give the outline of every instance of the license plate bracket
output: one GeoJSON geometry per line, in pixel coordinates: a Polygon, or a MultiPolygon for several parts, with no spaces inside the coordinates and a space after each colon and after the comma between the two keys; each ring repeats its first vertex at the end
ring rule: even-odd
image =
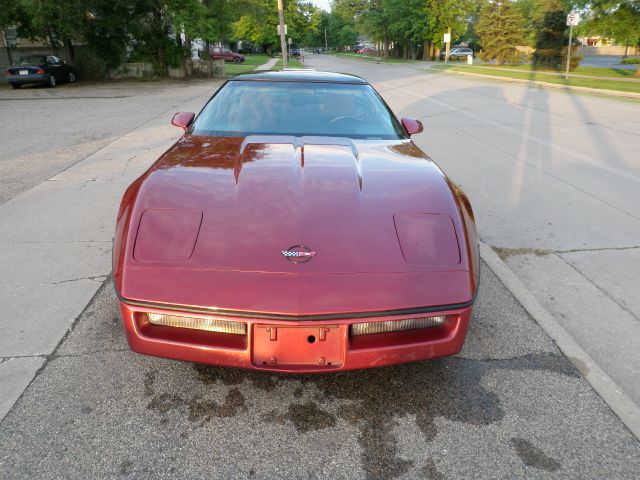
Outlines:
{"type": "Polygon", "coordinates": [[[342,327],[338,325],[298,326],[256,324],[253,331],[253,364],[258,367],[300,367],[337,368],[343,364],[344,341],[345,336],[342,327]]]}

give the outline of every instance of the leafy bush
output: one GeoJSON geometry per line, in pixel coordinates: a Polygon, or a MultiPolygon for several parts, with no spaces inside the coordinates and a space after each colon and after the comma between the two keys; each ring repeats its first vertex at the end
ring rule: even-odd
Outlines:
{"type": "Polygon", "coordinates": [[[640,58],[626,58],[621,61],[621,64],[629,65],[634,64],[640,64],[640,58]]]}
{"type": "Polygon", "coordinates": [[[104,79],[106,76],[107,66],[104,60],[88,48],[76,47],[76,57],[74,67],[78,74],[79,78],[86,80],[95,80],[104,79]]]}

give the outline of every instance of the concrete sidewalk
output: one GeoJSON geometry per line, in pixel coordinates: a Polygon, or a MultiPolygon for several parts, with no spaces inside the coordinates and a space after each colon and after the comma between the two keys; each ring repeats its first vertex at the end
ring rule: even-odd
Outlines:
{"type": "MultiPolygon", "coordinates": [[[[3,334],[0,338],[0,419],[4,416],[63,337],[111,271],[111,245],[116,215],[120,199],[126,187],[166,150],[182,133],[169,124],[173,108],[119,138],[78,163],[0,206],[0,303],[3,307],[0,316],[3,334]]],[[[204,94],[184,107],[196,112],[215,88],[215,84],[198,87],[204,94]]]]}
{"type": "Polygon", "coordinates": [[[265,63],[255,68],[255,71],[264,71],[271,70],[277,63],[279,59],[277,58],[273,58],[271,59],[265,63]]]}

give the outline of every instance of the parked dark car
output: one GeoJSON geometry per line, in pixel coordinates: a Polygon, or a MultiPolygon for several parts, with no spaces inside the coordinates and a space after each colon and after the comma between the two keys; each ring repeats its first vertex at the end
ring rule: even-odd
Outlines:
{"type": "MultiPolygon", "coordinates": [[[[449,59],[452,60],[466,59],[468,55],[474,56],[474,53],[472,49],[464,47],[457,47],[450,50],[449,59]]],[[[443,50],[440,54],[440,60],[445,60],[446,51],[443,50]]]]}
{"type": "Polygon", "coordinates": [[[241,63],[245,61],[245,56],[241,54],[233,52],[227,48],[221,47],[210,47],[209,53],[214,60],[222,59],[226,62],[241,63]]]}
{"type": "Polygon", "coordinates": [[[301,50],[299,48],[295,48],[291,50],[291,55],[295,57],[299,57],[301,54],[301,50]]]}
{"type": "Polygon", "coordinates": [[[11,67],[7,69],[7,81],[15,89],[27,84],[43,84],[53,88],[59,83],[68,82],[72,83],[76,81],[78,77],[73,67],[57,57],[52,55],[30,55],[18,58],[11,67]]]}

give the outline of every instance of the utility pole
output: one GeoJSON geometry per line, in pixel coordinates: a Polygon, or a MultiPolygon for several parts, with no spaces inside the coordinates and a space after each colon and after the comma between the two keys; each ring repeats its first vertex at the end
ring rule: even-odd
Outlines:
{"type": "Polygon", "coordinates": [[[286,32],[285,31],[285,27],[283,9],[283,0],[277,0],[279,17],[280,33],[281,46],[283,62],[283,68],[288,68],[288,61],[287,48],[285,36],[286,32]]]}

